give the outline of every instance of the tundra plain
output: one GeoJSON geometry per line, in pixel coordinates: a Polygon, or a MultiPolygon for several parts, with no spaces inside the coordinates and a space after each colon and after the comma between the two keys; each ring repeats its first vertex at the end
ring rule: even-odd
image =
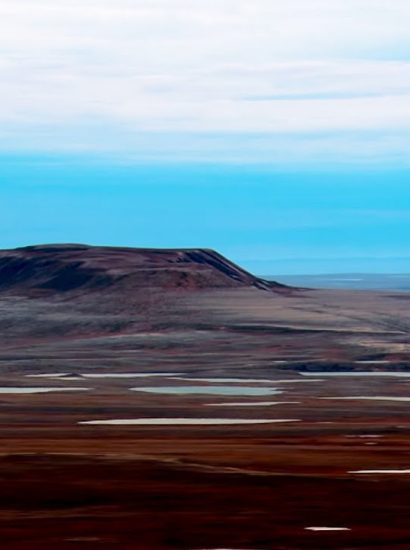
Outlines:
{"type": "MultiPolygon", "coordinates": [[[[0,477],[0,532],[2,549],[109,548],[148,550],[253,549],[266,550],[338,549],[361,550],[403,550],[409,548],[410,431],[409,410],[410,384],[410,332],[409,295],[405,293],[294,289],[235,279],[225,286],[219,271],[216,286],[212,277],[215,264],[190,279],[190,262],[201,272],[196,259],[178,266],[178,273],[156,268],[161,280],[149,276],[144,287],[133,279],[67,289],[36,286],[28,276],[23,283],[4,285],[0,297],[0,477]]],[[[40,256],[43,252],[17,252],[17,256],[40,256]]],[[[89,258],[89,249],[79,251],[89,258]]],[[[10,280],[19,280],[16,270],[10,280]]]]}

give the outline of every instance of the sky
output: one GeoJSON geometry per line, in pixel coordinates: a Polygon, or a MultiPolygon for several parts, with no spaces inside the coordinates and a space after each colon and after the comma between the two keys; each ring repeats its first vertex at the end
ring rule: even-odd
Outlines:
{"type": "Polygon", "coordinates": [[[410,272],[410,255],[408,251],[410,184],[410,2],[399,0],[159,0],[1,0],[0,15],[0,248],[6,248],[44,242],[77,242],[130,246],[213,247],[256,273],[383,272],[410,272]]]}

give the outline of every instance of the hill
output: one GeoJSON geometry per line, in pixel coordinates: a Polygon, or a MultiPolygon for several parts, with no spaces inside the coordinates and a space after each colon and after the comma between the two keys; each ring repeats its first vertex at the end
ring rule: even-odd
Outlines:
{"type": "Polygon", "coordinates": [[[282,285],[256,277],[233,263],[215,251],[207,249],[151,249],[89,246],[80,244],[56,244],[54,245],[41,245],[0,251],[0,292],[28,295],[45,295],[90,290],[129,291],[143,288],[192,289],[251,287],[267,291],[287,288],[282,285]]]}

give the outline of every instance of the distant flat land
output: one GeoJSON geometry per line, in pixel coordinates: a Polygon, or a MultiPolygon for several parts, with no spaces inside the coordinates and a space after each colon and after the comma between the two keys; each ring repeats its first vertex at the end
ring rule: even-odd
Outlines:
{"type": "MultiPolygon", "coordinates": [[[[240,549],[245,550],[375,550],[404,550],[410,548],[410,417],[410,321],[408,293],[281,289],[242,284],[237,285],[230,281],[229,288],[175,288],[147,287],[110,285],[103,290],[84,288],[71,292],[40,292],[14,289],[0,294],[0,477],[0,548],[22,549],[64,548],[162,550],[240,549]]],[[[206,280],[223,281],[207,271],[206,280]]],[[[178,282],[187,278],[179,272],[178,282]]]]}
{"type": "Polygon", "coordinates": [[[299,286],[315,288],[370,290],[392,290],[410,292],[410,274],[385,274],[351,273],[341,273],[339,274],[298,275],[267,276],[266,279],[278,280],[285,284],[293,286],[299,286]]]}

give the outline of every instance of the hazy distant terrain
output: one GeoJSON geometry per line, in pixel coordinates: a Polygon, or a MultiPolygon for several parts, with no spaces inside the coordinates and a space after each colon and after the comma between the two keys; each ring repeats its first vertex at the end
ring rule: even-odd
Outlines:
{"type": "Polygon", "coordinates": [[[312,288],[335,289],[380,290],[410,291],[410,274],[371,274],[363,273],[342,273],[340,274],[297,275],[265,276],[266,279],[271,280],[275,279],[286,285],[307,287],[312,288]]]}

